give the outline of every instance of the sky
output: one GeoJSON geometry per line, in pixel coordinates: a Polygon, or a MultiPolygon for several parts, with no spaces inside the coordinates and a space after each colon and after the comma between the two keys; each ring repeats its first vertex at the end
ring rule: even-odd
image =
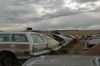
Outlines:
{"type": "Polygon", "coordinates": [[[0,0],[0,30],[22,30],[28,27],[31,27],[35,30],[64,30],[62,29],[67,30],[95,30],[100,29],[100,0],[0,0]]]}

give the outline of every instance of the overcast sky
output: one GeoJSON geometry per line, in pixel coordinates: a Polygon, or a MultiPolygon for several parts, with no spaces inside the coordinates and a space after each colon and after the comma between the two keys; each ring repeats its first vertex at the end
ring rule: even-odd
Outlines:
{"type": "Polygon", "coordinates": [[[27,27],[31,27],[36,30],[38,29],[39,30],[44,30],[61,29],[74,30],[78,29],[82,30],[91,29],[100,29],[100,0],[0,0],[0,30],[22,30],[26,28],[27,27]]]}

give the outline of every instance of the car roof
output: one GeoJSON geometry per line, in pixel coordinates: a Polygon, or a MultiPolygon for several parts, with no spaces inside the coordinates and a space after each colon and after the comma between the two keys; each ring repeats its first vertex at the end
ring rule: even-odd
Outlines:
{"type": "Polygon", "coordinates": [[[35,58],[32,58],[25,62],[22,66],[95,66],[93,62],[92,61],[96,58],[93,56],[78,56],[72,55],[74,56],[62,55],[50,55],[48,56],[43,56],[35,58]]]}
{"type": "Polygon", "coordinates": [[[13,31],[9,32],[10,31],[6,32],[0,32],[0,34],[13,34],[11,33],[16,34],[17,33],[24,34],[22,33],[26,34],[30,34],[33,33],[38,34],[40,33],[32,32],[23,32],[19,31],[21,32],[17,31],[13,31]]]}

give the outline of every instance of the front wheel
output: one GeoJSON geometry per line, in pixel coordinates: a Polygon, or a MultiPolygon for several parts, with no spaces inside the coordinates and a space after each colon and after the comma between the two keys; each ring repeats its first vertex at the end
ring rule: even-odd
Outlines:
{"type": "Polygon", "coordinates": [[[16,57],[13,53],[9,52],[4,52],[0,53],[0,59],[1,63],[0,61],[1,65],[2,66],[13,66],[13,64],[17,62],[17,58],[16,57]]]}

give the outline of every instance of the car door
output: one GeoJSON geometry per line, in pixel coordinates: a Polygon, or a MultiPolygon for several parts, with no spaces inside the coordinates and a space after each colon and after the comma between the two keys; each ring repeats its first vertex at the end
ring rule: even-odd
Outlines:
{"type": "Polygon", "coordinates": [[[0,51],[7,50],[15,51],[12,49],[15,49],[11,46],[13,46],[11,42],[10,43],[11,34],[7,33],[9,34],[4,33],[6,34],[1,33],[3,34],[0,34],[0,51]]]}
{"type": "Polygon", "coordinates": [[[36,33],[32,34],[31,35],[33,42],[34,47],[34,51],[45,50],[47,47],[46,41],[38,34],[34,34],[36,33]]]}
{"type": "Polygon", "coordinates": [[[12,34],[12,42],[15,46],[15,51],[17,55],[21,57],[21,56],[25,55],[29,55],[30,49],[30,47],[28,39],[26,35],[27,34],[12,34]]]}

